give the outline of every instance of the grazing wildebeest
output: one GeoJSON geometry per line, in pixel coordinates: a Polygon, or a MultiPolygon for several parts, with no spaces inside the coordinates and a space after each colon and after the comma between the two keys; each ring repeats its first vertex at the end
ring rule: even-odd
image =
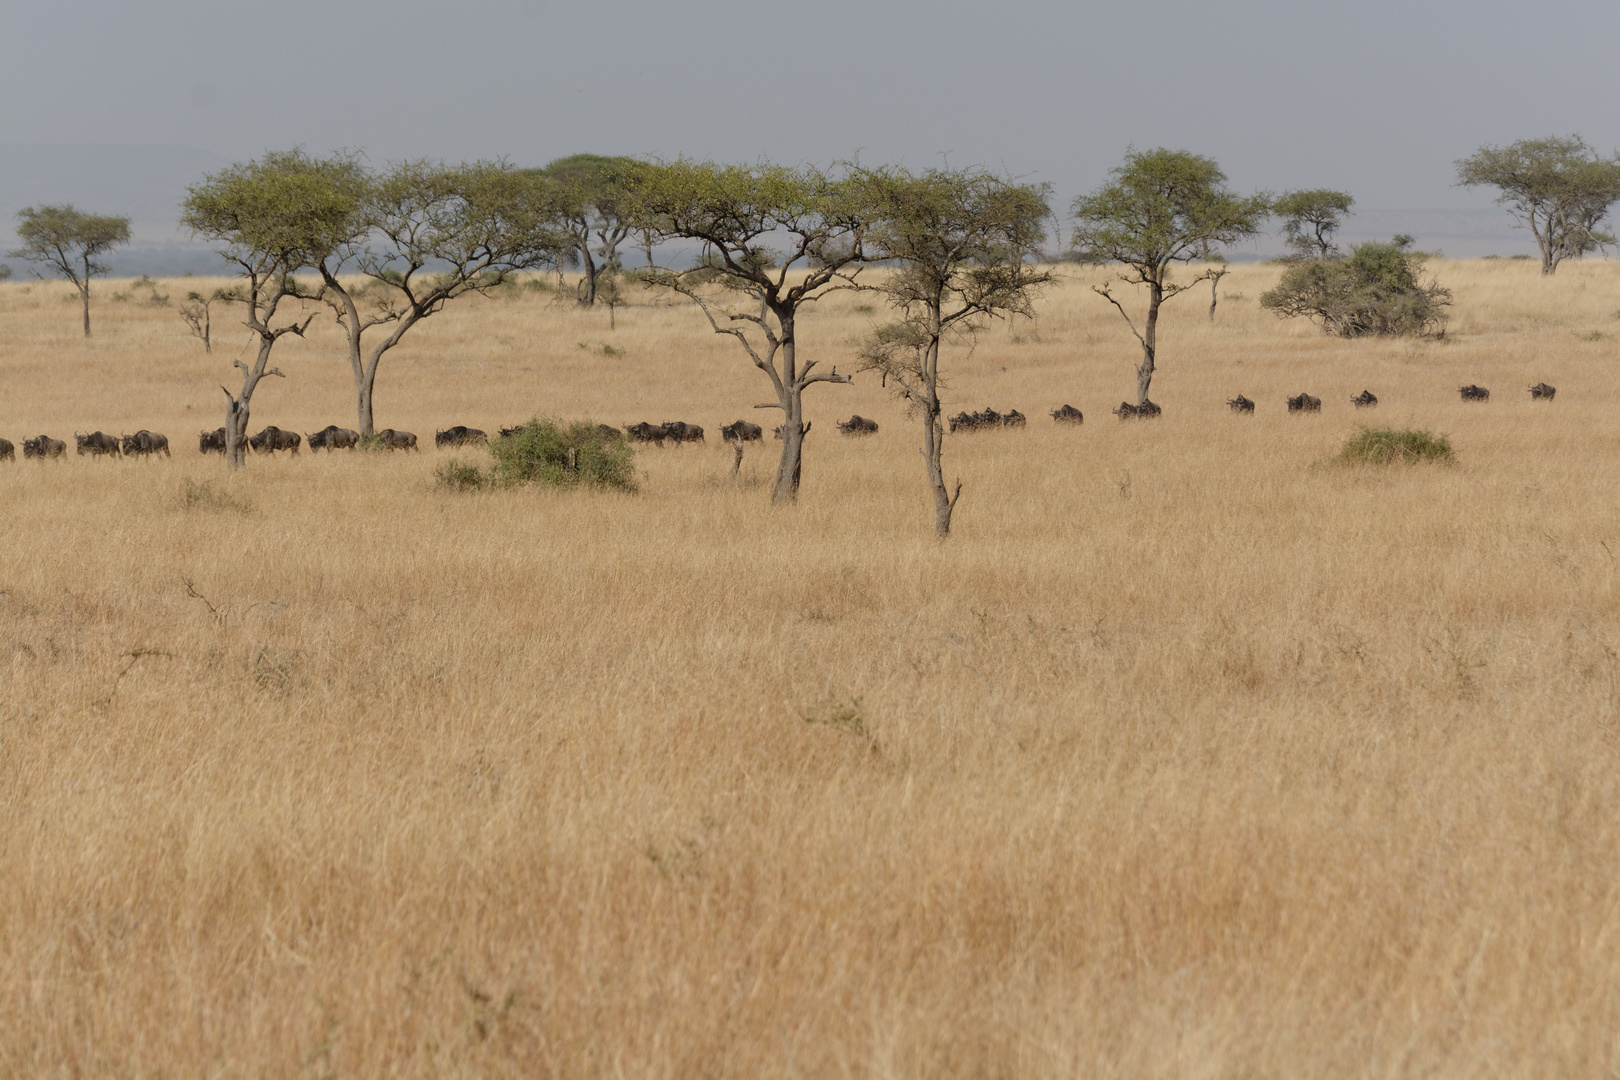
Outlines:
{"type": "Polygon", "coordinates": [[[873,420],[854,415],[847,421],[837,422],[836,426],[846,435],[868,435],[878,431],[878,424],[873,420]]]}
{"type": "Polygon", "coordinates": [[[298,433],[281,429],[271,424],[249,439],[249,444],[254,451],[261,453],[274,453],[281,450],[289,450],[297,456],[302,440],[298,433]]]}
{"type": "Polygon", "coordinates": [[[1489,399],[1491,392],[1487,389],[1474,384],[1459,387],[1460,398],[1464,401],[1485,401],[1489,399]]]}
{"type": "Polygon", "coordinates": [[[1378,405],[1378,398],[1369,391],[1364,389],[1361,394],[1351,399],[1353,404],[1358,408],[1373,407],[1378,405]]]}
{"type": "Polygon", "coordinates": [[[161,452],[167,457],[172,456],[166,436],[143,429],[132,435],[122,435],[122,451],[125,456],[147,456],[161,452]]]}
{"type": "Polygon", "coordinates": [[[312,450],[323,449],[329,452],[335,449],[353,449],[359,444],[359,435],[356,431],[331,425],[319,431],[305,435],[308,447],[312,450]]]}
{"type": "Polygon", "coordinates": [[[66,443],[62,440],[54,439],[46,435],[40,435],[24,441],[24,458],[59,458],[65,455],[66,443]]]}
{"type": "Polygon", "coordinates": [[[636,424],[626,426],[625,430],[632,440],[643,442],[652,442],[661,447],[666,437],[670,436],[664,425],[655,425],[644,421],[636,424]]]}
{"type": "Polygon", "coordinates": [[[76,433],[77,454],[82,455],[89,454],[93,456],[100,456],[109,455],[122,456],[119,441],[115,438],[105,434],[98,430],[88,435],[76,433]]]}
{"type": "Polygon", "coordinates": [[[0,460],[15,460],[15,445],[8,440],[0,438],[0,460]]]}
{"type": "Polygon", "coordinates": [[[1061,408],[1052,411],[1051,415],[1054,422],[1078,424],[1083,423],[1083,415],[1081,411],[1065,403],[1061,408]]]}
{"type": "Polygon", "coordinates": [[[761,426],[747,422],[739,419],[731,424],[722,426],[721,433],[725,442],[748,441],[762,441],[763,430],[761,426]]]}
{"type": "Polygon", "coordinates": [[[1231,410],[1235,413],[1252,414],[1255,409],[1255,403],[1241,394],[1233,399],[1229,399],[1226,403],[1231,410]]]}
{"type": "Polygon", "coordinates": [[[199,432],[199,452],[205,454],[212,452],[224,453],[226,449],[226,430],[223,426],[211,432],[199,432]]]}
{"type": "Polygon", "coordinates": [[[1544,382],[1541,382],[1529,388],[1529,391],[1533,399],[1542,399],[1550,401],[1554,399],[1556,392],[1556,388],[1544,382]]]}
{"type": "MultiPolygon", "coordinates": [[[[488,443],[488,436],[483,430],[467,427],[463,425],[456,425],[446,430],[436,432],[435,441],[438,448],[488,443]]],[[[510,429],[514,432],[519,429],[510,429]]]]}
{"type": "Polygon", "coordinates": [[[1117,409],[1111,410],[1120,420],[1124,420],[1138,416],[1137,406],[1123,400],[1117,409]]]}
{"type": "Polygon", "coordinates": [[[1320,399],[1303,392],[1295,397],[1287,398],[1287,408],[1289,413],[1300,412],[1319,412],[1321,408],[1321,403],[1320,399]]]}
{"type": "Polygon", "coordinates": [[[389,450],[417,450],[417,436],[413,433],[391,429],[384,429],[376,433],[377,439],[381,446],[389,450]]]}

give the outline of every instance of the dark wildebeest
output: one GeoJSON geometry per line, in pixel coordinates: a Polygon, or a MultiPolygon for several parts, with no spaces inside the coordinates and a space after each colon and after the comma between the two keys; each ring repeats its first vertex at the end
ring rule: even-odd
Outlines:
{"type": "Polygon", "coordinates": [[[1556,392],[1556,388],[1544,382],[1541,382],[1529,388],[1529,391],[1533,399],[1542,399],[1550,401],[1554,399],[1556,392]]]}
{"type": "Polygon", "coordinates": [[[376,436],[381,446],[389,450],[417,450],[417,436],[413,433],[391,429],[384,429],[377,432],[376,436]]]}
{"type": "Polygon", "coordinates": [[[120,442],[115,438],[98,431],[86,435],[76,433],[77,451],[80,456],[87,454],[94,456],[114,455],[121,456],[120,442]]]}
{"type": "Polygon", "coordinates": [[[1015,409],[1003,415],[1001,421],[1002,425],[1008,427],[1025,426],[1027,422],[1027,418],[1019,411],[1015,409]]]}
{"type": "Polygon", "coordinates": [[[125,456],[147,456],[161,452],[167,457],[172,456],[166,436],[143,429],[132,435],[122,435],[122,451],[125,456]]]}
{"type": "Polygon", "coordinates": [[[25,458],[59,458],[65,455],[66,443],[62,440],[54,439],[46,435],[42,435],[25,440],[23,445],[25,458]]]}
{"type": "Polygon", "coordinates": [[[1137,406],[1137,414],[1138,418],[1156,418],[1161,416],[1162,412],[1161,407],[1149,400],[1145,400],[1137,406]]]}
{"type": "Polygon", "coordinates": [[[1364,389],[1361,394],[1351,399],[1354,406],[1358,408],[1373,407],[1378,405],[1378,398],[1369,391],[1364,389]]]}
{"type": "Polygon", "coordinates": [[[15,460],[15,445],[8,440],[0,438],[0,460],[15,460]]]}
{"type": "Polygon", "coordinates": [[[1111,410],[1122,421],[1127,419],[1136,417],[1138,414],[1137,406],[1123,400],[1117,409],[1111,410]]]}
{"type": "Polygon", "coordinates": [[[224,453],[226,449],[226,430],[223,426],[211,432],[199,432],[199,453],[206,454],[212,452],[224,453]]]}
{"type": "Polygon", "coordinates": [[[1225,403],[1235,413],[1252,414],[1255,409],[1255,403],[1241,394],[1225,403]]]}
{"type": "Polygon", "coordinates": [[[632,440],[643,442],[652,442],[661,447],[664,441],[670,434],[664,425],[653,425],[646,421],[626,426],[625,430],[632,440]]]}
{"type": "Polygon", "coordinates": [[[436,447],[441,448],[487,443],[489,437],[483,430],[467,427],[463,425],[456,425],[449,429],[436,432],[435,439],[436,447]]]}
{"type": "Polygon", "coordinates": [[[761,426],[747,422],[742,419],[720,428],[722,436],[725,442],[750,441],[762,441],[763,430],[761,426]]]}
{"type": "Polygon", "coordinates": [[[704,430],[701,426],[677,421],[667,422],[663,425],[667,437],[678,443],[689,442],[706,442],[704,430]]]}
{"type": "Polygon", "coordinates": [[[1295,397],[1287,398],[1287,409],[1289,413],[1300,412],[1319,412],[1321,408],[1321,403],[1320,399],[1303,392],[1295,397]]]}
{"type": "Polygon", "coordinates": [[[1464,401],[1487,401],[1491,395],[1489,390],[1479,386],[1471,384],[1459,387],[1460,398],[1464,401]]]}
{"type": "Polygon", "coordinates": [[[1083,424],[1083,415],[1081,411],[1065,403],[1061,408],[1052,411],[1051,415],[1054,422],[1078,424],[1083,424]]]}
{"type": "Polygon", "coordinates": [[[510,438],[515,436],[523,431],[525,425],[517,425],[515,426],[498,428],[498,437],[503,438],[510,438]]]}
{"type": "Polygon", "coordinates": [[[861,417],[857,414],[852,416],[848,421],[837,422],[836,426],[846,435],[868,435],[878,432],[878,424],[873,420],[861,417]]]}
{"type": "Polygon", "coordinates": [[[311,450],[324,449],[329,452],[335,449],[353,449],[359,444],[359,433],[350,429],[342,428],[334,425],[329,426],[315,433],[306,434],[307,445],[311,450]]]}
{"type": "Polygon", "coordinates": [[[302,440],[298,433],[281,429],[271,424],[249,439],[249,444],[254,451],[261,453],[273,453],[280,450],[289,450],[297,456],[302,440]]]}

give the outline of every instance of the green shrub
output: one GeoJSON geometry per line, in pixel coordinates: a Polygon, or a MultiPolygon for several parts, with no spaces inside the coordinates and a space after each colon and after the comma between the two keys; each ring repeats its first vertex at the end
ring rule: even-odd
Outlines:
{"type": "Polygon", "coordinates": [[[1411,429],[1374,428],[1363,428],[1348,440],[1338,456],[1339,463],[1349,465],[1383,465],[1399,463],[1415,463],[1427,461],[1449,463],[1455,461],[1455,454],[1447,436],[1411,429]]]}
{"type": "Polygon", "coordinates": [[[557,419],[536,417],[511,435],[491,440],[490,448],[496,460],[490,471],[490,481],[499,484],[538,483],[559,486],[589,485],[635,491],[634,449],[624,435],[611,433],[589,419],[565,424],[557,419]]]}
{"type": "Polygon", "coordinates": [[[1321,259],[1290,265],[1275,288],[1261,295],[1260,306],[1276,311],[1283,318],[1304,316],[1319,320],[1325,332],[1344,337],[1371,335],[1427,335],[1443,333],[1452,294],[1435,281],[1423,282],[1420,277],[1426,255],[1412,250],[1411,236],[1396,236],[1390,243],[1370,242],[1355,246],[1348,258],[1321,259]]]}
{"type": "Polygon", "coordinates": [[[475,465],[453,459],[442,463],[435,470],[439,486],[458,491],[476,490],[488,484],[488,477],[475,465]]]}

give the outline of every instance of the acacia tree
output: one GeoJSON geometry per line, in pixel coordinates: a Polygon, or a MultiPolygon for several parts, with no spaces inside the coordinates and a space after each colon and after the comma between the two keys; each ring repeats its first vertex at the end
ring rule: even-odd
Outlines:
{"type": "Polygon", "coordinates": [[[1111,282],[1092,288],[1115,306],[1143,347],[1143,360],[1137,369],[1139,405],[1147,403],[1157,355],[1157,321],[1162,303],[1211,276],[1209,270],[1181,283],[1170,282],[1172,266],[1202,257],[1215,245],[1231,243],[1254,235],[1271,208],[1271,199],[1262,193],[1244,199],[1228,191],[1224,174],[1211,158],[1163,149],[1128,153],[1124,163],[1110,172],[1114,179],[1094,192],[1076,199],[1073,205],[1075,229],[1070,246],[1081,260],[1123,264],[1118,281],[1147,287],[1148,302],[1141,330],[1111,290],[1111,282]]]}
{"type": "Polygon", "coordinates": [[[398,163],[379,175],[368,175],[351,156],[339,155],[318,163],[352,202],[352,211],[339,230],[338,242],[312,263],[324,281],[320,297],[332,308],[345,335],[357,396],[357,420],[362,435],[374,433],[374,388],[381,361],[413,326],[443,309],[448,302],[471,293],[484,293],[506,282],[512,274],[554,259],[559,241],[547,225],[547,204],[541,180],[498,161],[453,165],[424,161],[398,163]],[[347,269],[362,275],[363,287],[341,278],[347,269]]]}
{"type": "Polygon", "coordinates": [[[1355,201],[1348,193],[1325,189],[1286,192],[1275,201],[1271,212],[1282,218],[1285,242],[1293,250],[1295,259],[1329,259],[1341,254],[1333,240],[1333,234],[1339,230],[1355,201]]]}
{"type": "Polygon", "coordinates": [[[863,260],[866,223],[855,182],[810,166],[792,168],[769,164],[733,166],[684,160],[639,165],[633,175],[634,219],[652,243],[673,240],[700,241],[704,254],[690,269],[650,266],[647,283],[676,291],[698,304],[716,333],[734,336],[753,364],[770,379],[777,401],[756,406],[783,410],[782,452],[772,498],[779,503],[796,499],[801,477],[804,425],[802,394],[815,383],[849,383],[851,375],[815,370],[817,362],[800,363],[796,322],[803,305],[840,289],[854,287],[863,260]]]}
{"type": "Polygon", "coordinates": [[[283,302],[315,298],[301,291],[292,273],[301,267],[318,263],[345,234],[354,213],[352,196],[331,183],[331,177],[299,151],[267,153],[262,159],[229,167],[192,186],[182,206],[181,222],[195,235],[224,246],[221,254],[236,267],[241,279],[225,298],[243,305],[244,323],[257,339],[257,354],[251,367],[238,359],[232,363],[244,373],[239,396],[222,386],[226,398],[226,457],[232,469],[242,467],[253,395],[262,378],[282,375],[281,370],[267,366],[275,345],[288,334],[302,336],[314,316],[283,318],[280,313],[283,302]]]}
{"type": "Polygon", "coordinates": [[[629,157],[580,154],[555,160],[539,171],[552,185],[553,210],[557,226],[566,237],[566,254],[582,266],[583,276],[576,297],[581,306],[592,307],[597,299],[599,274],[616,275],[619,265],[618,248],[634,230],[626,215],[626,180],[636,163],[629,157]]]}
{"type": "Polygon", "coordinates": [[[84,336],[91,337],[90,308],[90,281],[92,276],[108,274],[109,268],[97,257],[130,241],[129,218],[84,214],[70,205],[26,207],[18,213],[20,222],[15,229],[24,246],[10,252],[9,256],[48,266],[56,276],[70,281],[79,292],[82,304],[84,336]]]}
{"type": "Polygon", "coordinates": [[[1541,255],[1543,275],[1552,275],[1565,257],[1577,256],[1617,242],[1614,235],[1600,228],[1612,205],[1620,198],[1620,155],[1600,157],[1579,136],[1555,137],[1521,140],[1505,147],[1485,146],[1470,157],[1456,161],[1458,184],[1465,187],[1488,186],[1499,189],[1498,202],[1535,235],[1541,255]]]}
{"type": "Polygon", "coordinates": [[[856,174],[870,226],[865,241],[869,257],[898,261],[900,267],[870,287],[884,294],[901,319],[874,330],[861,352],[861,370],[878,372],[922,419],[924,443],[920,449],[935,504],[935,531],[940,540],[948,536],[962,486],[959,478],[953,491],[946,486],[942,462],[945,427],[942,421],[940,351],[946,337],[969,335],[990,318],[1033,314],[1032,302],[1039,286],[1051,280],[1050,272],[1024,260],[1045,241],[1048,187],[1016,183],[979,170],[931,170],[918,177],[901,168],[862,171],[856,174]]]}

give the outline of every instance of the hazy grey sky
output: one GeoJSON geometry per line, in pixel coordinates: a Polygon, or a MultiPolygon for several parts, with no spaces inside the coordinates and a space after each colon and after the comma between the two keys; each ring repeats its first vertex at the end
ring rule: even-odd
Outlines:
{"type": "MultiPolygon", "coordinates": [[[[20,160],[28,144],[190,147],[191,161],[244,159],[270,148],[362,148],[375,163],[407,156],[504,157],[530,165],[576,151],[827,162],[859,153],[868,162],[980,164],[1052,183],[1062,204],[1100,183],[1129,145],[1180,147],[1216,157],[1238,189],[1331,186],[1351,191],[1362,210],[1489,208],[1490,195],[1452,188],[1452,162],[1484,143],[1576,131],[1604,150],[1620,145],[1620,2],[1591,0],[1299,3],[1101,3],[830,0],[808,5],[730,0],[553,4],[494,0],[457,7],[417,0],[255,3],[86,1],[70,5],[4,1],[0,8],[1,145],[20,160]]],[[[74,183],[106,191],[104,210],[116,210],[117,177],[78,176],[74,183]]]]}

